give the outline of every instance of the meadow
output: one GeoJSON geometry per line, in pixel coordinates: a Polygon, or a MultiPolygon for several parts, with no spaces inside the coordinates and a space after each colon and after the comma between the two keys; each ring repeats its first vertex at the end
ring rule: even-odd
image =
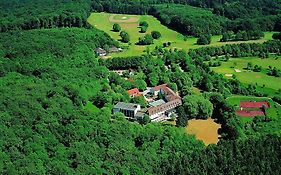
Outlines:
{"type": "MultiPolygon", "coordinates": [[[[280,57],[272,55],[268,58],[264,59],[262,59],[258,57],[249,57],[235,58],[231,58],[226,62],[222,62],[222,65],[218,67],[212,67],[212,71],[213,70],[218,73],[225,75],[235,75],[237,79],[243,83],[248,84],[256,84],[260,87],[261,91],[263,89],[269,93],[267,94],[272,94],[276,92],[276,90],[280,89],[281,87],[281,77],[268,76],[266,73],[267,73],[267,68],[270,66],[278,68],[276,69],[281,69],[281,57],[280,57]],[[262,68],[261,72],[255,72],[244,69],[246,68],[248,63],[252,63],[253,65],[257,65],[262,67],[262,68]],[[242,72],[237,72],[237,70],[239,70],[242,72]]],[[[232,77],[227,77],[230,78],[232,77]]]]}
{"type": "Polygon", "coordinates": [[[131,40],[129,44],[124,44],[120,42],[123,47],[127,47],[129,48],[120,53],[114,53],[109,56],[118,56],[122,57],[140,55],[148,48],[151,50],[155,48],[155,46],[162,45],[166,42],[171,42],[171,46],[168,48],[189,49],[195,49],[200,47],[213,46],[220,46],[228,44],[249,43],[262,43],[268,40],[272,39],[273,32],[265,32],[265,37],[259,40],[246,41],[228,42],[220,42],[221,37],[220,35],[212,36],[212,41],[210,45],[203,46],[196,44],[197,38],[193,37],[186,37],[179,33],[168,28],[160,23],[155,17],[148,15],[127,15],[121,14],[99,13],[92,13],[88,19],[89,24],[97,28],[106,32],[113,38],[120,41],[119,33],[112,31],[112,27],[114,23],[119,23],[122,29],[129,33],[131,40]],[[161,39],[155,40],[153,45],[147,46],[141,46],[136,44],[139,38],[145,35],[145,33],[140,33],[139,30],[138,25],[140,21],[144,21],[148,22],[149,26],[146,34],[152,31],[159,31],[162,35],[161,39]]]}

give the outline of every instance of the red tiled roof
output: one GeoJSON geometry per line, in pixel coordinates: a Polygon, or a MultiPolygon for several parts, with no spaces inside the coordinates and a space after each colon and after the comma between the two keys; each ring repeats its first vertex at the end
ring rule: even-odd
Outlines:
{"type": "Polygon", "coordinates": [[[154,92],[155,91],[159,91],[161,88],[166,87],[167,87],[167,84],[164,84],[160,85],[153,87],[154,92]]]}
{"type": "Polygon", "coordinates": [[[179,96],[175,95],[167,95],[166,97],[167,101],[172,101],[177,99],[181,99],[179,96]]]}
{"type": "Polygon", "coordinates": [[[138,97],[143,95],[140,93],[136,94],[133,96],[138,97]]]}
{"type": "Polygon", "coordinates": [[[167,84],[164,84],[157,86],[153,88],[154,91],[158,91],[160,90],[164,91],[165,96],[167,100],[168,101],[172,101],[177,99],[181,99],[174,91],[167,86],[167,84]]]}
{"type": "Polygon", "coordinates": [[[131,89],[127,91],[129,95],[136,95],[137,96],[137,95],[140,96],[141,94],[139,94],[140,93],[138,88],[131,89]],[[139,95],[138,95],[139,94],[139,95]]]}
{"type": "Polygon", "coordinates": [[[240,102],[240,107],[245,108],[261,108],[262,106],[266,106],[264,107],[269,108],[269,103],[267,102],[255,102],[243,101],[245,102],[240,102]]]}

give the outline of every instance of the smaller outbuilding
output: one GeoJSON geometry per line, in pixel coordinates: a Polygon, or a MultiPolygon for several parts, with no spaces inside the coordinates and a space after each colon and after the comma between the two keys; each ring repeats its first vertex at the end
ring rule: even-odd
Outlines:
{"type": "Polygon", "coordinates": [[[127,103],[123,102],[119,102],[114,106],[113,111],[113,113],[121,112],[126,116],[130,118],[135,118],[135,115],[141,110],[141,106],[139,104],[127,103]]]}
{"type": "Polygon", "coordinates": [[[142,96],[142,95],[139,90],[138,88],[135,88],[131,89],[127,91],[130,96],[131,97],[135,97],[142,96]]]}
{"type": "Polygon", "coordinates": [[[117,52],[121,52],[123,50],[120,48],[118,48],[114,46],[113,46],[109,48],[108,51],[110,53],[117,52]]]}
{"type": "Polygon", "coordinates": [[[107,52],[103,49],[99,47],[100,48],[96,48],[95,51],[95,53],[99,55],[100,56],[106,56],[107,54],[107,52]]]}

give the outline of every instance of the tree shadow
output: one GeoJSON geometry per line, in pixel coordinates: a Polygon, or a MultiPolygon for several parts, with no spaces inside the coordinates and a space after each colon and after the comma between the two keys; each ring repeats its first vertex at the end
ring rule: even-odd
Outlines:
{"type": "Polygon", "coordinates": [[[116,33],[118,33],[122,31],[120,30],[121,31],[116,31],[112,29],[109,31],[116,33]]]}

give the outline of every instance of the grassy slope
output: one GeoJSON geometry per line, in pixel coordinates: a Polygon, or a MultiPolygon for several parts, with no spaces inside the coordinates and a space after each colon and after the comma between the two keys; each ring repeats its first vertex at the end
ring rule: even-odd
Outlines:
{"type": "Polygon", "coordinates": [[[271,94],[272,92],[277,90],[281,88],[281,78],[279,77],[275,77],[266,75],[267,70],[268,66],[272,66],[281,69],[281,57],[278,57],[278,59],[274,59],[276,58],[275,56],[271,56],[271,57],[267,59],[263,59],[256,57],[235,58],[231,58],[230,60],[226,62],[222,62],[222,64],[220,67],[216,67],[212,68],[215,72],[223,74],[232,74],[236,75],[237,79],[244,83],[249,84],[253,84],[257,83],[258,86],[262,86],[265,85],[265,88],[263,88],[271,94]],[[262,66],[262,72],[253,72],[245,70],[244,69],[250,61],[253,65],[257,65],[262,66]],[[243,72],[235,72],[234,68],[231,68],[234,64],[235,62],[237,65],[235,68],[240,70],[243,72]]]}
{"type": "MultiPolygon", "coordinates": [[[[191,37],[184,41],[184,36],[179,33],[168,28],[160,23],[157,19],[152,16],[146,15],[141,16],[139,15],[124,15],[119,14],[114,17],[116,19],[122,19],[123,16],[139,18],[139,21],[145,20],[149,23],[149,27],[147,33],[149,33],[154,30],[161,32],[162,36],[159,40],[155,40],[153,45],[149,46],[152,50],[156,45],[161,45],[165,42],[169,41],[173,44],[169,48],[177,48],[188,49],[192,48],[207,47],[205,46],[200,46],[196,44],[197,38],[191,37]]],[[[146,46],[139,46],[135,45],[139,37],[144,36],[144,34],[139,33],[138,24],[137,22],[135,23],[119,23],[124,30],[128,32],[131,38],[131,45],[129,49],[121,53],[112,54],[112,56],[128,56],[141,55],[146,48],[146,46]]],[[[120,40],[119,33],[111,32],[113,24],[109,21],[109,17],[113,14],[105,13],[92,13],[90,17],[88,18],[88,22],[92,25],[108,33],[113,39],[120,40]]],[[[249,41],[227,42],[219,42],[221,36],[212,36],[212,42],[209,46],[219,46],[227,44],[248,43],[254,42],[261,43],[266,41],[272,38],[272,32],[266,32],[264,38],[259,40],[253,41],[249,41]]]]}

